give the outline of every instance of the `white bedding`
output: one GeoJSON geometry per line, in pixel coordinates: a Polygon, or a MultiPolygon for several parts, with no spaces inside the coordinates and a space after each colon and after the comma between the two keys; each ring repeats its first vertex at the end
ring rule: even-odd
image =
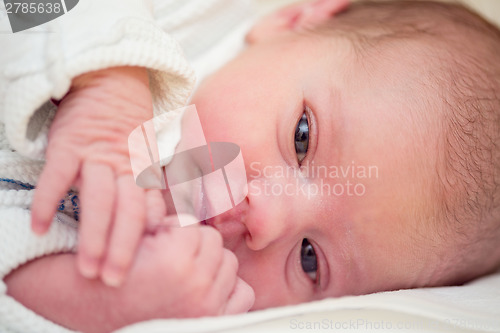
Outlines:
{"type": "Polygon", "coordinates": [[[260,332],[293,332],[297,331],[342,332],[468,332],[500,332],[500,272],[472,282],[463,286],[404,290],[378,293],[369,295],[334,298],[300,305],[276,308],[235,316],[181,320],[158,320],[141,323],[119,330],[115,333],[146,333],[229,332],[239,333],[260,332]]]}
{"type": "MultiPolygon", "coordinates": [[[[493,275],[479,279],[463,286],[406,290],[378,293],[369,295],[331,299],[293,306],[270,309],[236,316],[182,320],[158,320],[140,323],[120,330],[116,333],[217,332],[294,332],[298,331],[343,332],[500,332],[500,272],[493,275]]],[[[235,29],[225,40],[211,50],[208,57],[193,63],[199,77],[204,77],[221,65],[223,61],[236,54],[242,46],[241,42],[244,32],[250,25],[252,21],[243,23],[239,29],[235,29]]],[[[500,0],[463,0],[487,17],[500,25],[500,0]]],[[[256,15],[261,15],[292,1],[288,0],[256,0],[256,15]]]]}

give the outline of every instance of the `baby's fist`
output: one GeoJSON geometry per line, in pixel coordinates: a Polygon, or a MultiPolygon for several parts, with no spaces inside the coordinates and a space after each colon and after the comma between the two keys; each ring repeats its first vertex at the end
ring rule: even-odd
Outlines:
{"type": "Polygon", "coordinates": [[[133,305],[141,304],[141,312],[149,318],[136,318],[140,320],[171,317],[176,318],[211,316],[246,312],[252,307],[254,300],[254,293],[251,287],[237,276],[238,264],[236,256],[230,251],[223,248],[221,235],[215,230],[209,227],[172,227],[158,232],[154,235],[146,235],[142,241],[136,261],[132,269],[130,278],[124,287],[134,289],[129,294],[133,299],[128,300],[126,304],[133,305]]]}

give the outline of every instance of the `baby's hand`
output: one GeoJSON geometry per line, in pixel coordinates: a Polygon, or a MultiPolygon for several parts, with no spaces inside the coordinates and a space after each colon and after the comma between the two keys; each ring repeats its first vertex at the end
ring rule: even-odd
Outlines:
{"type": "Polygon", "coordinates": [[[152,101],[148,81],[148,75],[145,69],[134,67],[118,67],[85,74],[75,79],[70,91],[61,102],[50,130],[46,158],[46,164],[38,182],[32,206],[32,229],[40,235],[48,230],[59,202],[65,195],[71,186],[79,187],[81,207],[78,256],[79,271],[86,277],[93,278],[98,276],[100,267],[103,280],[109,285],[116,286],[121,283],[131,263],[146,224],[146,191],[136,186],[132,173],[128,147],[128,136],[137,126],[153,118],[152,101]]]}
{"type": "Polygon", "coordinates": [[[179,318],[209,316],[247,312],[254,303],[254,294],[252,288],[237,276],[238,263],[234,254],[228,250],[223,248],[221,236],[217,231],[209,227],[193,227],[163,229],[155,234],[145,235],[141,243],[136,259],[129,276],[124,285],[126,298],[122,304],[133,307],[125,311],[138,318],[128,318],[132,321],[156,318],[179,318]]]}

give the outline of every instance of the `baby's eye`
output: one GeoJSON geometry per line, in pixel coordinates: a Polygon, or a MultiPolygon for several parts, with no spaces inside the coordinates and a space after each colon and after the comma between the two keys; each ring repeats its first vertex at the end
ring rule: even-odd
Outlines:
{"type": "Polygon", "coordinates": [[[297,124],[295,131],[295,139],[294,137],[295,145],[295,149],[297,157],[299,164],[303,161],[307,154],[309,143],[309,126],[307,117],[306,113],[303,113],[297,124]]]}
{"type": "Polygon", "coordinates": [[[301,264],[303,270],[309,277],[314,283],[317,283],[318,275],[317,277],[318,271],[317,257],[313,246],[305,237],[302,241],[300,258],[301,264]]]}

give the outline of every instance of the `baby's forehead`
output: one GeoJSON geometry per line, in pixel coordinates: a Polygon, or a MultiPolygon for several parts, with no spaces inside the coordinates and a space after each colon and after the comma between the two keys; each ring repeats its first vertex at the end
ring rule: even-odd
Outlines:
{"type": "Polygon", "coordinates": [[[362,49],[399,42],[419,41],[426,42],[439,41],[437,49],[448,47],[454,43],[472,42],[477,39],[483,39],[486,34],[493,32],[497,34],[498,30],[478,15],[458,3],[446,3],[435,1],[388,1],[359,1],[352,3],[349,9],[336,15],[330,20],[315,29],[325,35],[340,35],[348,38],[362,49]]]}
{"type": "Polygon", "coordinates": [[[397,76],[414,88],[413,96],[408,96],[408,103],[418,100],[417,95],[423,97],[426,104],[451,103],[453,99],[446,99],[442,96],[450,90],[461,90],[454,93],[464,93],[463,89],[486,89],[488,79],[481,80],[481,69],[476,64],[492,58],[488,51],[490,40],[497,38],[493,43],[498,45],[499,34],[498,29],[492,26],[478,15],[459,5],[416,1],[388,1],[384,2],[355,2],[348,11],[337,16],[326,24],[317,28],[323,37],[347,41],[351,44],[350,58],[354,60],[354,67],[364,70],[371,77],[378,71],[382,71],[377,77],[380,83],[386,82],[390,84],[397,76]],[[464,87],[460,87],[456,84],[461,83],[464,87]],[[475,82],[478,78],[483,82],[475,82]],[[400,73],[394,73],[395,68],[400,73]]]}

